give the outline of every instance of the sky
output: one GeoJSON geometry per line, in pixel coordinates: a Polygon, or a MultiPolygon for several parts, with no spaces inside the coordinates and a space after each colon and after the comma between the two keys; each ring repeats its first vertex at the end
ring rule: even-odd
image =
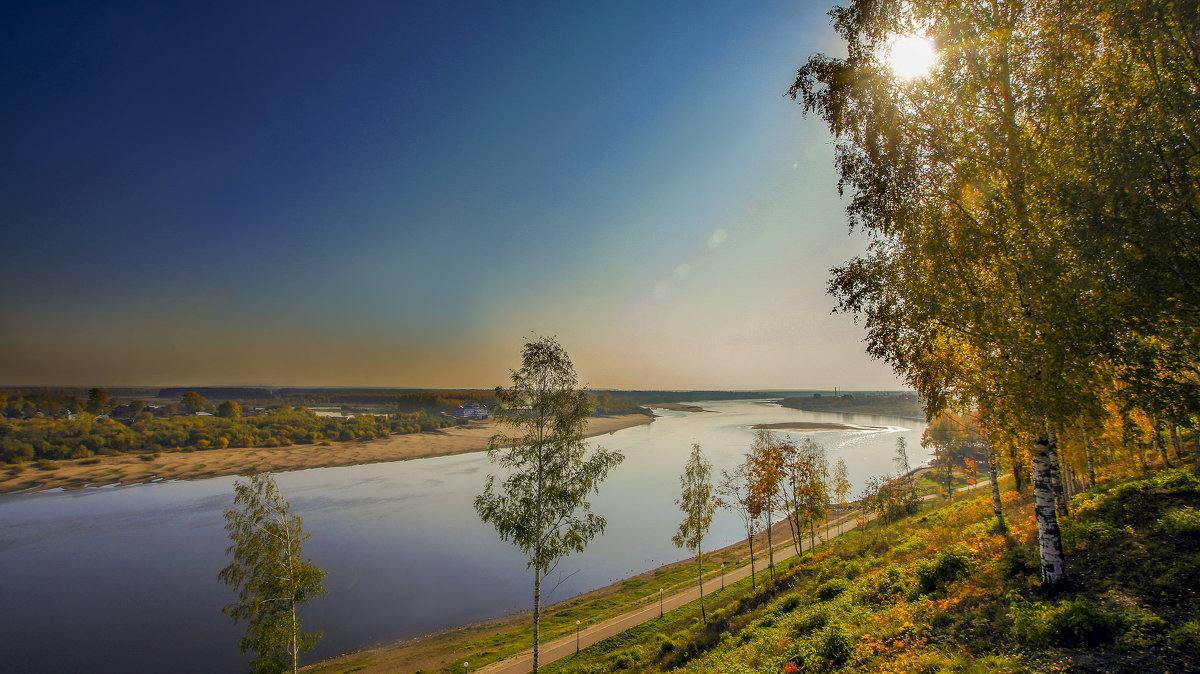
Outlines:
{"type": "Polygon", "coordinates": [[[809,54],[841,52],[826,13],[833,2],[368,2],[49,2],[9,7],[0,31],[0,309],[0,385],[269,385],[488,388],[505,383],[526,338],[556,335],[589,386],[628,389],[897,389],[902,382],[863,351],[863,330],[824,293],[830,270],[865,249],[865,239],[847,229],[828,129],[783,95],[809,54]]]}

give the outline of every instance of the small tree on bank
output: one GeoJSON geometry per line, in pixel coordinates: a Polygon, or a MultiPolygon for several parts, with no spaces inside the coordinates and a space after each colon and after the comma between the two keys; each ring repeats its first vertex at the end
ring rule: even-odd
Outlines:
{"type": "Polygon", "coordinates": [[[736,512],[741,517],[746,532],[751,564],[752,589],[756,590],[755,562],[753,544],[753,537],[757,531],[759,518],[754,512],[754,497],[749,488],[748,477],[750,470],[750,458],[748,457],[731,472],[722,470],[722,480],[717,488],[718,497],[717,506],[736,512]]]}
{"type": "MultiPolygon", "coordinates": [[[[844,458],[839,458],[835,464],[832,489],[838,500],[839,506],[844,509],[848,498],[851,492],[852,485],[848,477],[848,469],[846,464],[844,458]]],[[[842,532],[842,524],[844,517],[839,520],[839,536],[842,532]]]]}
{"type": "Polygon", "coordinates": [[[707,622],[703,598],[702,541],[710,526],[717,504],[713,497],[713,486],[711,482],[712,464],[703,457],[700,444],[694,443],[683,473],[680,478],[682,493],[676,503],[684,514],[684,518],[672,540],[676,547],[689,549],[695,552],[697,560],[702,620],[707,622]]]}
{"type": "Polygon", "coordinates": [[[775,576],[772,530],[774,522],[773,515],[783,478],[783,455],[775,434],[768,430],[757,429],[748,456],[748,473],[751,508],[751,513],[755,518],[765,516],[765,525],[768,541],[768,562],[772,580],[775,576]]]}
{"type": "Polygon", "coordinates": [[[233,544],[226,551],[234,558],[219,574],[219,578],[237,592],[237,600],[222,610],[236,622],[247,621],[247,632],[239,644],[243,653],[253,651],[256,657],[250,662],[253,672],[270,673],[298,670],[299,654],[314,647],[321,634],[305,634],[300,628],[299,610],[312,598],[327,593],[321,582],[326,573],[309,558],[302,558],[302,545],[310,536],[302,530],[302,518],[291,514],[288,502],[282,498],[275,481],[269,473],[259,473],[249,477],[249,482],[235,481],[235,507],[224,511],[227,532],[233,544]]]}
{"type": "Polygon", "coordinates": [[[483,493],[477,496],[473,504],[481,519],[494,525],[502,540],[513,542],[529,559],[528,566],[534,570],[534,627],[533,672],[538,670],[541,608],[541,583],[561,558],[572,552],[582,551],[588,542],[605,529],[606,519],[591,512],[586,499],[624,458],[620,453],[598,448],[589,454],[584,439],[587,420],[592,410],[589,397],[578,385],[576,374],[567,354],[554,338],[543,337],[526,343],[522,351],[522,367],[510,372],[512,388],[497,387],[493,418],[513,434],[499,434],[490,439],[489,459],[509,473],[498,490],[495,475],[488,476],[483,493]]]}

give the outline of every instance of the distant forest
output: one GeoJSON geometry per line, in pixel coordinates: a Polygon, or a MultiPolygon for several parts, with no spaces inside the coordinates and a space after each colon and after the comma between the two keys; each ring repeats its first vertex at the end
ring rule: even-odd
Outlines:
{"type": "MultiPolygon", "coordinates": [[[[143,388],[0,388],[0,464],[77,459],[130,452],[151,455],[161,452],[328,443],[332,441],[362,440],[432,430],[469,422],[448,415],[457,407],[476,401],[491,406],[495,398],[493,390],[456,390],[231,387],[143,388]],[[325,407],[336,408],[348,416],[319,416],[311,409],[325,407]]],[[[852,398],[793,391],[605,391],[591,391],[596,415],[651,414],[648,404],[723,399],[785,399],[783,404],[802,409],[923,417],[914,395],[862,395],[852,398]]]]}
{"type": "Polygon", "coordinates": [[[921,401],[915,393],[883,394],[873,394],[851,393],[835,396],[816,393],[806,396],[789,397],[782,400],[780,404],[786,407],[808,411],[862,414],[897,417],[922,421],[927,420],[921,401]]]}

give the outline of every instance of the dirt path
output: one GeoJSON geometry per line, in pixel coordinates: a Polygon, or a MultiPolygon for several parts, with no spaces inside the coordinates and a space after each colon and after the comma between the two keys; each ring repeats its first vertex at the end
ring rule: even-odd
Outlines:
{"type": "MultiPolygon", "coordinates": [[[[574,634],[545,642],[541,647],[539,665],[545,665],[576,654],[580,650],[661,616],[659,602],[653,598],[644,606],[625,613],[598,624],[581,628],[578,637],[574,634]]],[[[532,649],[528,649],[511,658],[477,670],[489,674],[524,674],[532,671],[532,649]]],[[[696,601],[700,598],[699,587],[693,587],[662,597],[662,614],[696,601]]],[[[830,524],[840,528],[841,532],[830,536],[829,541],[857,528],[857,511],[851,511],[830,524]]],[[[788,541],[775,546],[775,560],[777,565],[797,555],[792,542],[788,541]]],[[[724,582],[729,585],[750,576],[752,566],[746,565],[724,572],[724,582]]],[[[717,571],[705,575],[706,596],[717,586],[710,583],[720,582],[721,572],[717,571]]],[[[991,482],[982,480],[974,486],[958,488],[955,492],[963,492],[988,486],[991,482]]],[[[817,545],[824,543],[826,539],[821,531],[817,534],[817,545]]],[[[801,554],[810,549],[806,541],[801,541],[801,554]]],[[[929,495],[923,500],[932,500],[935,495],[929,495]]],[[[765,571],[759,567],[760,574],[765,571]]]]}

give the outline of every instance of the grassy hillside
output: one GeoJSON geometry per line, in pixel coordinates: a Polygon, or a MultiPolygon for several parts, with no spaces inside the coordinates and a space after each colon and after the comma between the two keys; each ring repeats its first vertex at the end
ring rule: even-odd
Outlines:
{"type": "Polygon", "coordinates": [[[890,526],[849,534],[790,565],[775,583],[756,593],[735,586],[711,603],[709,625],[700,625],[697,608],[689,606],[547,668],[547,672],[670,671],[723,674],[833,671],[892,672],[1200,671],[1200,493],[1200,480],[1183,469],[1110,480],[1072,500],[1072,515],[1062,523],[1072,587],[1054,597],[1040,594],[1030,493],[1006,492],[1004,499],[1008,530],[996,527],[986,490],[954,504],[940,505],[890,526]]]}

